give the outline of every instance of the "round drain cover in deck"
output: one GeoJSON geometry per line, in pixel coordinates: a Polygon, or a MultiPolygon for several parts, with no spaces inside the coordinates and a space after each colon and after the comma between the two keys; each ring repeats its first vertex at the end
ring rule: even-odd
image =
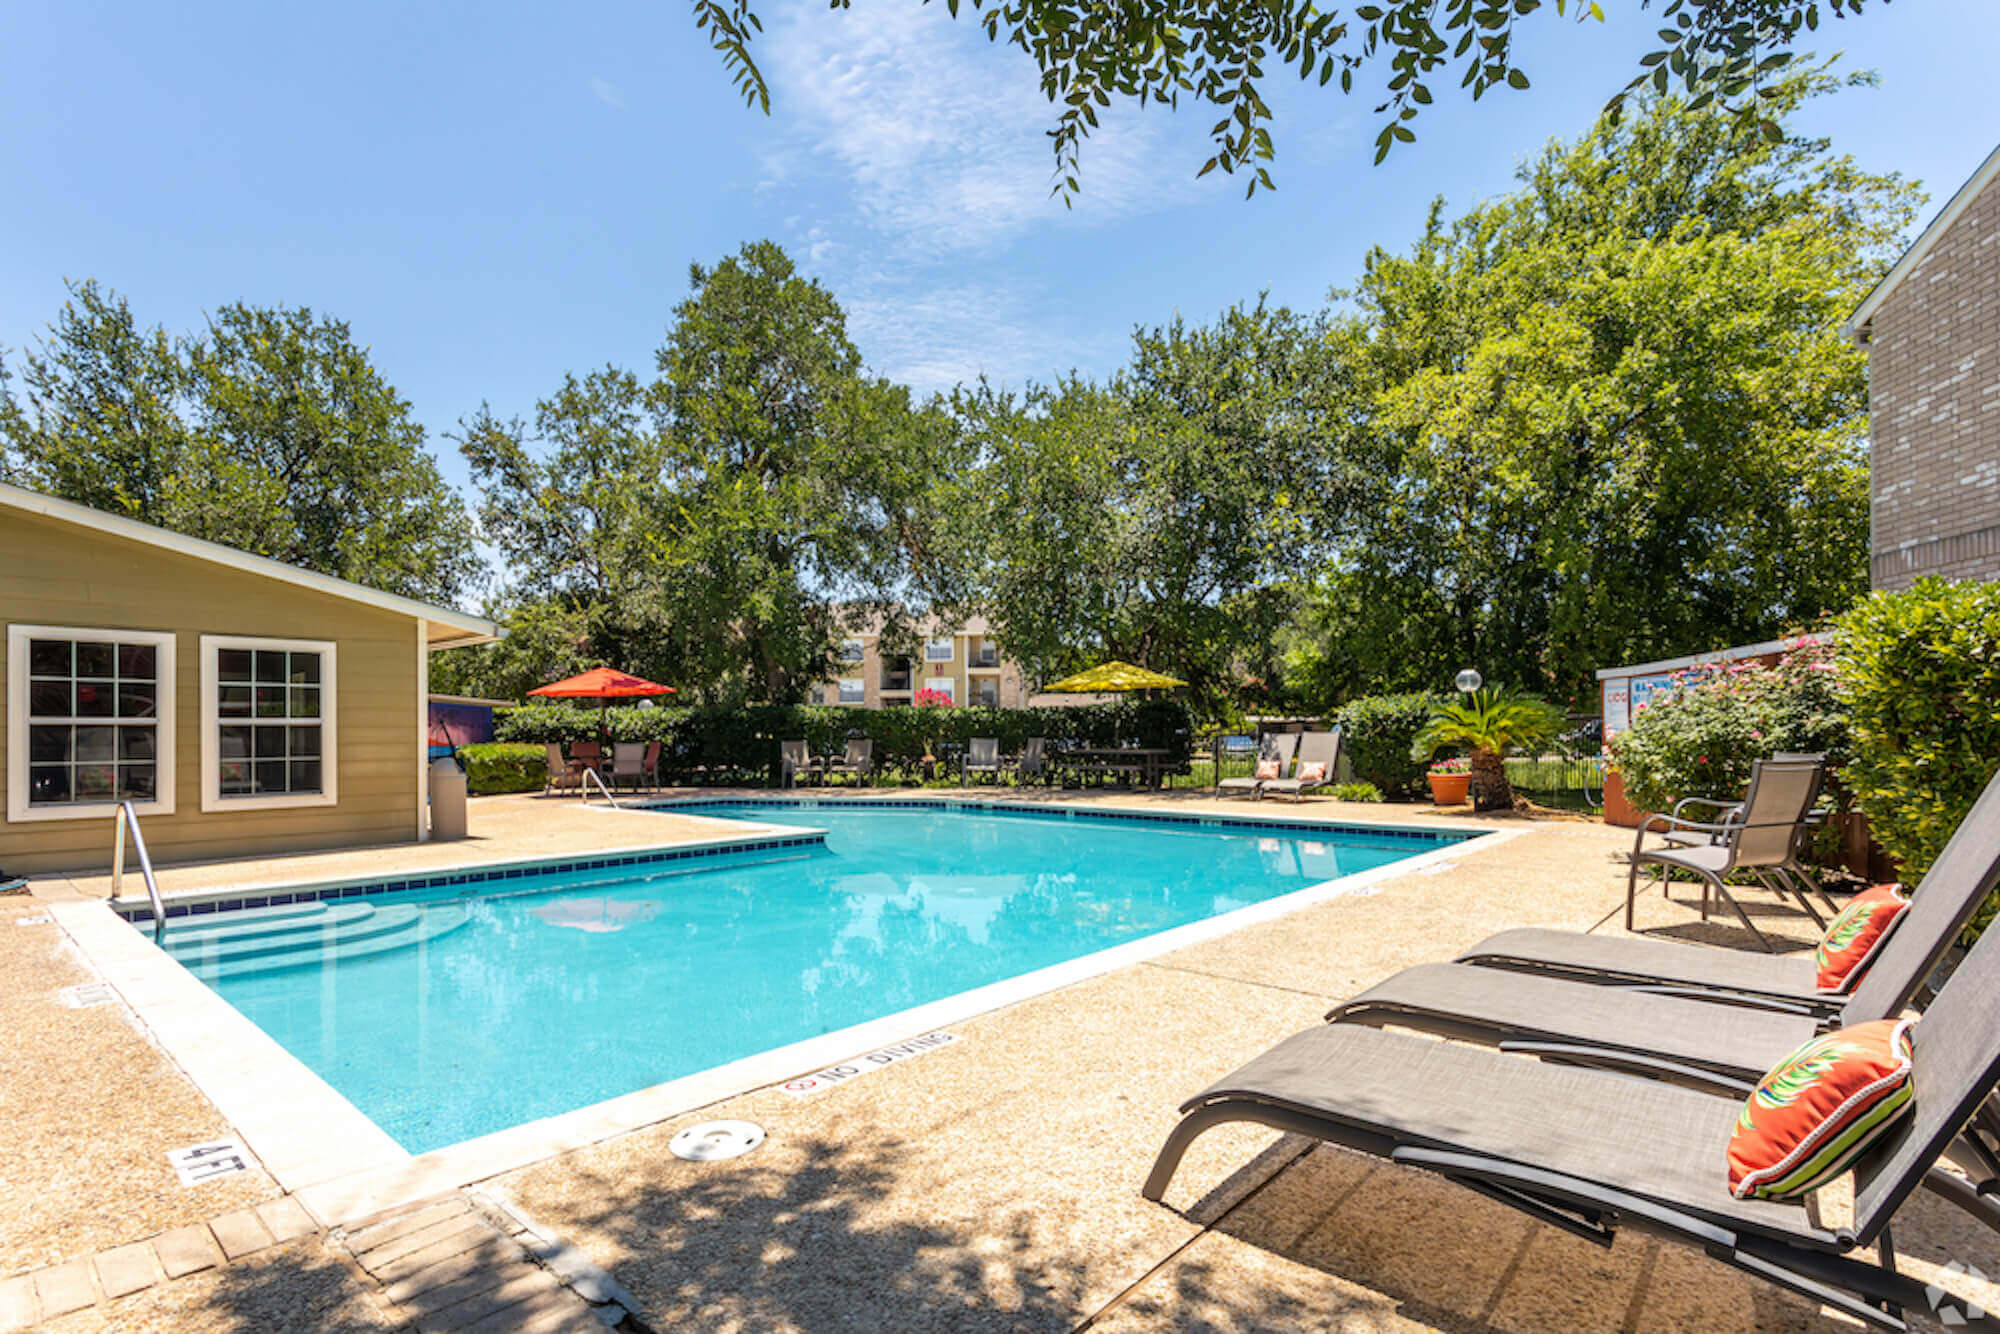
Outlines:
{"type": "Polygon", "coordinates": [[[759,1125],[744,1121],[715,1121],[694,1125],[676,1134],[670,1143],[671,1152],[682,1159],[701,1162],[727,1160],[747,1153],[758,1147],[765,1139],[765,1132],[759,1125]]]}

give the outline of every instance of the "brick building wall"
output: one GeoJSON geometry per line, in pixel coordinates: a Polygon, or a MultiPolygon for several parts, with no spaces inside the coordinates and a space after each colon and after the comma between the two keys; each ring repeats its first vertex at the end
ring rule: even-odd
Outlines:
{"type": "Polygon", "coordinates": [[[1954,217],[1944,218],[1916,263],[1898,275],[1866,322],[1871,402],[1871,584],[1878,589],[1901,589],[1927,574],[1956,579],[2000,579],[2000,177],[1989,177],[1954,217]]]}

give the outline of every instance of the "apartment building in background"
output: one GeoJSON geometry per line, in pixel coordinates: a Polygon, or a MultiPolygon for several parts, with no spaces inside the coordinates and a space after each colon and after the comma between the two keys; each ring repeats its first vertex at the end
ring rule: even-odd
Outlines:
{"type": "Polygon", "coordinates": [[[882,644],[878,626],[872,625],[844,640],[837,655],[833,677],[815,692],[816,702],[870,708],[910,704],[917,690],[932,689],[948,695],[957,706],[1023,707],[1031,695],[1020,667],[1002,656],[984,617],[974,617],[962,624],[949,625],[933,621],[920,623],[917,652],[912,655],[888,649],[882,644]]]}

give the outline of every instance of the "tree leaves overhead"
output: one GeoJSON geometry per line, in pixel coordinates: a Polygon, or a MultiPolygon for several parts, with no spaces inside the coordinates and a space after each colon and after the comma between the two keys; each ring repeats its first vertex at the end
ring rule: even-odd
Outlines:
{"type": "MultiPolygon", "coordinates": [[[[1516,26],[1540,12],[1583,22],[1605,19],[1597,0],[1384,0],[1346,8],[1294,0],[944,0],[954,19],[966,8],[990,40],[1015,46],[1036,62],[1043,94],[1058,113],[1050,137],[1054,157],[1053,192],[1068,204],[1082,187],[1081,147],[1114,99],[1179,108],[1182,98],[1221,114],[1209,131],[1214,151],[1195,174],[1243,172],[1248,196],[1272,187],[1272,113],[1261,92],[1269,75],[1296,69],[1299,79],[1352,92],[1358,74],[1377,76],[1385,99],[1377,107],[1376,161],[1416,137],[1411,124],[1439,89],[1456,85],[1477,100],[1494,87],[1527,90],[1530,74],[1513,60],[1516,26]]],[[[1644,57],[1638,73],[1604,108],[1615,121],[1636,93],[1684,91],[1693,110],[1721,104],[1739,124],[1776,141],[1781,121],[1766,105],[1786,70],[1801,32],[1817,30],[1822,18],[1859,14],[1867,0],[1637,0],[1637,8],[1659,14],[1658,48],[1644,57]]],[[[747,0],[696,0],[693,14],[748,104],[769,112],[769,89],[749,50],[760,25],[747,0]]]]}
{"type": "Polygon", "coordinates": [[[39,348],[25,355],[19,377],[26,400],[16,401],[0,366],[0,462],[12,479],[37,490],[395,593],[448,603],[468,590],[481,571],[464,509],[437,470],[409,406],[382,377],[344,323],[298,308],[225,305],[199,334],[174,339],[161,329],[142,330],[123,299],[91,282],[77,284],[39,348]]]}

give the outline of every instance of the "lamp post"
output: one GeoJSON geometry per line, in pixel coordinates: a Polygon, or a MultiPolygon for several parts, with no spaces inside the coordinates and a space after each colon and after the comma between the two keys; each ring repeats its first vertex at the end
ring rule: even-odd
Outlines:
{"type": "Polygon", "coordinates": [[[1483,676],[1475,669],[1469,667],[1460,671],[1455,678],[1455,687],[1469,697],[1483,686],[1483,676]]]}

